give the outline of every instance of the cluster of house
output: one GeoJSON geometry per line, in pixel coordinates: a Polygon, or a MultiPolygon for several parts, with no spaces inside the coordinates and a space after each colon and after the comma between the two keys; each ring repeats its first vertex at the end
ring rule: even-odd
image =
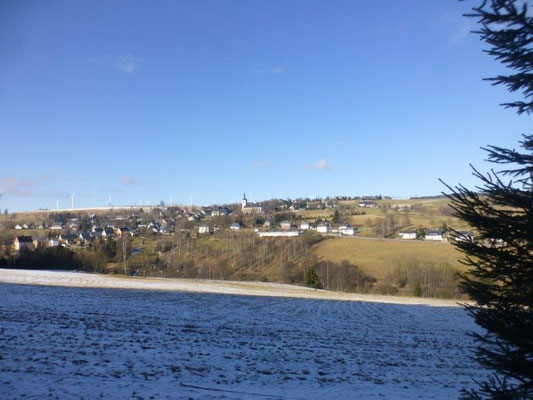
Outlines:
{"type": "Polygon", "coordinates": [[[57,236],[47,237],[17,236],[13,241],[13,249],[17,251],[26,250],[31,250],[40,247],[68,246],[73,245],[88,245],[93,241],[100,238],[108,239],[125,235],[135,236],[137,232],[136,228],[127,227],[125,226],[116,228],[110,227],[99,227],[93,226],[92,230],[88,232],[83,232],[75,233],[71,232],[67,233],[61,233],[57,236]]]}
{"type": "MultiPolygon", "coordinates": [[[[422,235],[420,235],[420,230],[403,230],[399,232],[399,238],[406,240],[417,240],[417,239],[429,241],[445,242],[448,241],[450,236],[449,233],[441,229],[428,229],[424,231],[422,235]]],[[[454,238],[457,241],[474,241],[474,236],[473,232],[469,231],[458,231],[454,238]]]]}
{"type": "MultiPolygon", "coordinates": [[[[335,236],[355,236],[358,232],[358,228],[345,224],[341,224],[334,226],[326,222],[323,222],[314,227],[309,221],[301,221],[298,225],[290,221],[283,221],[279,223],[278,229],[274,229],[275,224],[272,219],[267,219],[262,227],[268,229],[260,231],[257,227],[256,230],[257,234],[261,237],[292,236],[296,236],[306,231],[315,231],[318,233],[335,236]]],[[[207,234],[212,233],[218,230],[218,228],[213,228],[207,224],[200,224],[197,229],[199,234],[207,234]]],[[[242,227],[238,222],[234,222],[230,227],[230,230],[239,231],[242,227]]]]}
{"type": "Polygon", "coordinates": [[[373,208],[377,206],[376,202],[363,200],[358,203],[359,208],[360,207],[365,208],[373,208]]]}

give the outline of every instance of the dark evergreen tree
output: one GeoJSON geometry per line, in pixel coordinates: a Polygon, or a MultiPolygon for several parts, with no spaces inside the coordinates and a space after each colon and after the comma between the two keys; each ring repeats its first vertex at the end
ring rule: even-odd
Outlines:
{"type": "MultiPolygon", "coordinates": [[[[505,166],[503,170],[483,174],[473,168],[473,174],[482,183],[473,191],[461,185],[454,188],[448,187],[455,215],[473,227],[476,232],[476,240],[471,240],[454,231],[456,247],[466,255],[463,261],[470,268],[470,272],[463,276],[463,287],[476,304],[465,306],[477,323],[484,329],[484,333],[472,333],[478,344],[477,356],[480,362],[495,372],[487,381],[479,382],[479,388],[464,392],[464,398],[475,399],[533,399],[533,135],[525,135],[521,144],[523,152],[492,146],[483,149],[488,152],[488,161],[505,166]]],[[[518,114],[530,114],[533,110],[533,9],[527,1],[503,0],[484,1],[468,15],[477,19],[481,29],[477,32],[490,47],[486,52],[513,70],[511,74],[487,79],[494,84],[504,84],[512,92],[521,92],[525,100],[502,104],[507,108],[514,108],[518,114]]]]}
{"type": "Polygon", "coordinates": [[[306,272],[305,277],[306,285],[313,288],[317,289],[321,287],[320,280],[316,270],[314,266],[310,266],[306,272]]]}
{"type": "Polygon", "coordinates": [[[339,223],[340,221],[340,215],[338,210],[335,210],[332,220],[333,223],[339,223]]]}

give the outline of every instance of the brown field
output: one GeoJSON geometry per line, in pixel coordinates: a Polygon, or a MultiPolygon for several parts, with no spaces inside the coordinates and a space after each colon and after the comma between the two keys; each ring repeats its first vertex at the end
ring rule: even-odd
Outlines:
{"type": "Polygon", "coordinates": [[[320,243],[313,248],[319,258],[336,262],[347,260],[358,266],[366,273],[378,279],[383,279],[396,264],[415,259],[425,262],[429,261],[436,264],[447,264],[451,267],[460,270],[465,270],[464,266],[457,261],[462,256],[451,243],[433,243],[429,242],[373,239],[349,238],[334,238],[320,243]]]}

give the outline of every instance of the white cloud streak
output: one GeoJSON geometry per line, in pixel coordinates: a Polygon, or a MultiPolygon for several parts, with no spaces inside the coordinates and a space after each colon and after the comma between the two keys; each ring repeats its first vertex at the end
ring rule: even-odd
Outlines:
{"type": "Polygon", "coordinates": [[[322,160],[319,160],[313,164],[312,163],[311,169],[325,171],[331,171],[333,168],[331,164],[325,159],[320,159],[322,160]]]}
{"type": "Polygon", "coordinates": [[[128,74],[132,73],[139,69],[141,65],[143,60],[139,58],[132,56],[128,54],[126,55],[116,55],[114,62],[114,67],[128,74]]]}

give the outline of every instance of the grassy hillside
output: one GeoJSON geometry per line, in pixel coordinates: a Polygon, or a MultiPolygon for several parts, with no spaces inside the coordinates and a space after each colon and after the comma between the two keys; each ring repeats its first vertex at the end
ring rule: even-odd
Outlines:
{"type": "Polygon", "coordinates": [[[433,243],[429,242],[371,239],[345,238],[337,238],[320,242],[312,248],[315,254],[321,259],[337,262],[347,260],[356,265],[364,272],[378,279],[382,279],[398,264],[415,261],[430,262],[434,264],[447,264],[452,268],[464,271],[464,266],[457,261],[462,255],[450,243],[433,243]]]}

